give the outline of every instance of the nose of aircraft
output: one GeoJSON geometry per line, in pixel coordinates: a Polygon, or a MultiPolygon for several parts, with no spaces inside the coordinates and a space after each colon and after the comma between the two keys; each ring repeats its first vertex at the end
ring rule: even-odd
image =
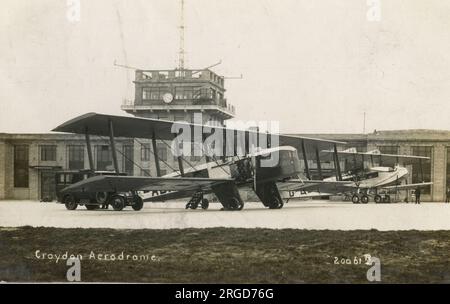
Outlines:
{"type": "Polygon", "coordinates": [[[398,173],[399,177],[403,177],[408,175],[409,173],[407,169],[407,168],[399,166],[397,166],[398,173]]]}

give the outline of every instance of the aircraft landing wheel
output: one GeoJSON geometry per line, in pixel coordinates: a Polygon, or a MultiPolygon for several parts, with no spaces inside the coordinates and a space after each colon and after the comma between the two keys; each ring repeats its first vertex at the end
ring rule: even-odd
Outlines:
{"type": "Polygon", "coordinates": [[[359,196],[355,194],[352,196],[352,202],[355,204],[359,204],[360,200],[359,196]]]}
{"type": "Polygon", "coordinates": [[[64,196],[63,201],[67,210],[71,210],[72,211],[76,209],[77,209],[78,205],[76,200],[74,196],[70,194],[64,196]]]}
{"type": "Polygon", "coordinates": [[[209,207],[209,200],[207,199],[202,199],[201,207],[203,210],[207,210],[209,207]]]}
{"type": "Polygon", "coordinates": [[[243,201],[242,203],[238,198],[232,197],[229,202],[229,206],[230,206],[228,210],[235,210],[239,211],[243,209],[244,205],[243,201]]]}
{"type": "Polygon", "coordinates": [[[284,202],[277,197],[274,197],[272,204],[269,207],[269,209],[281,209],[283,207],[284,203],[284,202]]]}
{"type": "Polygon", "coordinates": [[[363,204],[367,204],[369,201],[369,197],[367,195],[363,195],[361,198],[361,201],[363,204]]]}
{"type": "Polygon", "coordinates": [[[133,197],[133,204],[132,206],[133,210],[138,211],[142,209],[143,207],[143,201],[141,197],[137,195],[133,197]]]}
{"type": "Polygon", "coordinates": [[[125,207],[125,200],[123,196],[119,195],[115,195],[111,197],[111,201],[110,203],[115,211],[120,211],[124,209],[125,207]]]}
{"type": "Polygon", "coordinates": [[[390,203],[391,201],[390,196],[389,195],[385,195],[384,200],[383,199],[384,203],[390,203]]]}
{"type": "Polygon", "coordinates": [[[378,203],[376,204],[382,203],[382,197],[379,195],[375,195],[374,199],[375,203],[378,203]]]}

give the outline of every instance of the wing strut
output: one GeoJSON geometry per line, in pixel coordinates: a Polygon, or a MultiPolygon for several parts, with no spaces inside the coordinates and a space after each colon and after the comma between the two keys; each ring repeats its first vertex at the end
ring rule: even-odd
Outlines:
{"type": "MultiPolygon", "coordinates": [[[[176,151],[178,155],[177,158],[178,164],[178,168],[180,172],[181,177],[183,177],[185,176],[183,163],[183,159],[181,155],[180,150],[179,142],[177,140],[176,145],[176,151]]],[[[175,139],[176,141],[176,136],[178,135],[175,135],[175,139]]]]}
{"type": "Polygon", "coordinates": [[[342,175],[340,165],[338,153],[337,149],[337,145],[335,143],[334,145],[334,156],[336,172],[336,177],[338,181],[342,181],[342,175]]]}
{"type": "Polygon", "coordinates": [[[226,140],[226,132],[223,132],[222,145],[222,155],[221,157],[224,164],[226,160],[227,147],[226,140]]]}
{"type": "Polygon", "coordinates": [[[423,160],[419,159],[420,172],[421,176],[421,181],[424,182],[424,175],[422,161],[423,160]]]}
{"type": "Polygon", "coordinates": [[[301,143],[302,153],[304,162],[305,170],[307,179],[310,180],[311,178],[310,172],[307,159],[306,150],[303,138],[301,141],[301,143]]]}
{"type": "Polygon", "coordinates": [[[161,172],[159,159],[157,145],[156,140],[156,136],[154,131],[152,134],[152,143],[153,151],[155,162],[156,169],[157,173],[157,177],[161,177],[161,172]]]}
{"type": "Polygon", "coordinates": [[[323,176],[322,171],[320,158],[319,149],[317,145],[315,149],[316,157],[317,167],[320,181],[321,180],[323,180],[323,176]]]}
{"type": "Polygon", "coordinates": [[[120,173],[118,164],[116,146],[115,147],[114,132],[114,128],[112,120],[109,120],[109,130],[110,144],[112,155],[114,168],[117,175],[118,174],[120,173]]]}
{"type": "Polygon", "coordinates": [[[90,169],[91,171],[95,171],[95,168],[93,159],[92,148],[90,138],[87,127],[85,130],[85,137],[87,150],[89,163],[90,169]]]}

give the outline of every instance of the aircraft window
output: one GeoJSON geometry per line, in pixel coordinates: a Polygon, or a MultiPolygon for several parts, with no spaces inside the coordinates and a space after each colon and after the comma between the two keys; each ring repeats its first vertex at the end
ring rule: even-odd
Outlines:
{"type": "Polygon", "coordinates": [[[288,166],[292,164],[292,156],[288,150],[288,152],[284,151],[280,151],[279,153],[279,157],[281,164],[281,166],[288,166]]]}

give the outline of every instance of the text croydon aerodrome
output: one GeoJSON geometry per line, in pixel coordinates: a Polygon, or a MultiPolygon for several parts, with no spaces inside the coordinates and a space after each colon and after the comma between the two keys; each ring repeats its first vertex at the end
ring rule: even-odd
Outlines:
{"type": "Polygon", "coordinates": [[[51,253],[43,252],[40,250],[36,250],[34,254],[35,258],[39,260],[46,260],[55,261],[55,263],[59,263],[61,261],[65,261],[69,259],[89,260],[108,261],[124,261],[147,262],[158,262],[162,259],[156,255],[150,254],[132,254],[124,252],[114,253],[99,252],[91,251],[87,254],[74,253],[70,253],[67,251],[60,253],[51,253]]]}

